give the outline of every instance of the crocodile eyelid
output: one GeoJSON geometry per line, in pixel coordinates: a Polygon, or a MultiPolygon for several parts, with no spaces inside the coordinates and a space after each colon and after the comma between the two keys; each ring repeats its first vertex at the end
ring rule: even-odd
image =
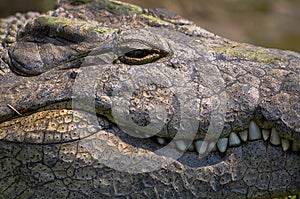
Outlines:
{"type": "Polygon", "coordinates": [[[113,62],[116,63],[121,63],[129,65],[140,65],[154,62],[161,58],[165,57],[169,54],[168,53],[162,50],[156,49],[138,49],[127,52],[123,55],[118,57],[118,59],[113,62]]]}

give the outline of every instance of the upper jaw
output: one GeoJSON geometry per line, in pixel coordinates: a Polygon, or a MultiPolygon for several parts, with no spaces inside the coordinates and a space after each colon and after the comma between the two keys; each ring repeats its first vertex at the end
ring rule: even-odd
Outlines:
{"type": "MultiPolygon", "coordinates": [[[[206,52],[204,47],[197,48],[194,40],[174,31],[159,31],[155,29],[135,30],[135,39],[131,44],[132,34],[131,30],[120,33],[120,37],[114,37],[102,43],[98,41],[94,43],[87,41],[89,48],[82,49],[88,53],[77,67],[83,66],[79,69],[68,68],[69,62],[65,60],[57,60],[63,62],[58,66],[52,64],[53,69],[47,68],[42,64],[36,68],[42,68],[42,72],[33,70],[32,77],[21,77],[11,73],[1,80],[5,84],[2,95],[4,99],[0,118],[3,120],[17,114],[7,104],[11,105],[22,113],[29,107],[30,112],[48,104],[73,99],[76,94],[80,98],[93,98],[102,107],[106,109],[98,108],[98,112],[113,120],[111,116],[113,107],[112,105],[117,103],[118,96],[112,96],[112,91],[119,90],[118,86],[135,85],[134,89],[127,93],[122,93],[126,95],[136,92],[135,97],[125,98],[131,102],[128,104],[133,121],[136,117],[141,126],[149,123],[148,118],[140,118],[143,114],[147,116],[151,107],[151,103],[158,103],[159,92],[170,89],[162,101],[162,107],[170,110],[164,122],[165,129],[157,134],[161,137],[173,138],[178,130],[178,120],[183,107],[187,104],[186,114],[193,113],[192,120],[197,118],[198,126],[194,136],[190,141],[204,139],[211,123],[211,117],[216,109],[215,104],[232,109],[229,115],[225,112],[221,112],[225,118],[224,126],[230,130],[222,127],[218,129],[222,138],[229,138],[232,133],[238,133],[248,129],[253,117],[261,129],[268,129],[277,128],[280,135],[284,140],[290,140],[293,144],[297,139],[298,132],[292,128],[279,129],[271,124],[261,111],[275,109],[283,106],[275,103],[275,107],[268,107],[264,110],[259,108],[263,101],[257,93],[259,89],[250,84],[228,87],[222,78],[221,69],[214,62],[209,59],[216,59],[206,52]],[[129,66],[123,63],[113,63],[119,54],[111,50],[116,50],[110,46],[116,40],[120,41],[119,45],[125,49],[132,49],[137,42],[143,48],[155,41],[155,49],[160,48],[169,53],[163,59],[156,62],[137,66],[129,66]],[[137,90],[150,85],[158,86],[164,84],[159,91],[141,92],[137,90]],[[240,98],[238,102],[234,97],[242,93],[246,93],[248,88],[254,90],[249,98],[240,98]],[[217,86],[209,84],[212,78],[211,74],[215,74],[214,78],[219,76],[220,82],[217,78],[212,80],[225,85],[217,86]],[[184,39],[178,44],[174,44],[171,39],[172,35],[184,39]],[[84,75],[92,75],[93,79],[98,81],[96,90],[90,84],[91,77],[84,75]],[[179,100],[188,92],[190,98],[188,103],[179,100]],[[163,35],[160,42],[154,40],[156,36],[149,31],[163,35]],[[91,50],[90,47],[96,43],[101,43],[100,47],[91,50]],[[189,109],[191,103],[198,104],[197,108],[189,109]],[[12,95],[16,90],[21,91],[21,95],[17,96],[12,95]],[[190,84],[181,85],[187,80],[194,78],[190,84]],[[105,76],[112,77],[109,81],[105,80],[105,76]],[[38,96],[39,100],[29,100],[35,99],[34,95],[38,96]],[[127,83],[128,74],[132,75],[127,83]],[[145,41],[148,35],[151,41],[145,41]],[[101,64],[93,62],[102,60],[101,64]],[[154,80],[159,82],[151,85],[154,80]],[[77,73],[78,77],[72,77],[77,73]],[[212,87],[206,90],[206,86],[212,87]]],[[[19,67],[32,66],[33,60],[19,57],[21,51],[29,42],[31,34],[25,32],[18,43],[12,49],[11,54],[13,70],[19,67]],[[29,62],[20,64],[17,60],[24,60],[29,62]]],[[[71,55],[76,56],[76,46],[66,50],[71,55]]],[[[39,54],[44,57],[46,51],[32,54],[39,54]]],[[[184,140],[184,135],[179,138],[184,140]]],[[[233,63],[227,62],[228,66],[233,63]]],[[[213,139],[215,143],[219,140],[213,139]]],[[[211,137],[208,141],[212,142],[211,137]]],[[[31,71],[33,69],[25,69],[31,71]]],[[[287,122],[289,118],[285,118],[287,122]]]]}

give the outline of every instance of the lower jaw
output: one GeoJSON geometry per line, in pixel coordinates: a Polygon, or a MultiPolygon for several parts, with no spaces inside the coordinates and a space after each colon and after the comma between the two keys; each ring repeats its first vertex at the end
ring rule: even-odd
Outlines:
{"type": "MultiPolygon", "coordinates": [[[[75,167],[81,167],[73,164],[82,159],[76,158],[78,154],[78,150],[86,151],[90,156],[83,157],[83,163],[81,163],[83,168],[102,169],[103,165],[108,167],[119,165],[123,165],[126,175],[133,176],[139,176],[143,170],[134,174],[137,164],[133,164],[134,160],[134,156],[141,157],[159,164],[162,168],[143,174],[144,181],[150,180],[154,181],[153,187],[157,184],[163,184],[162,186],[176,186],[180,189],[187,189],[197,192],[205,187],[207,190],[198,193],[200,197],[206,197],[209,193],[207,186],[213,195],[213,197],[222,197],[233,198],[233,196],[262,197],[275,196],[284,193],[296,193],[300,191],[299,184],[299,179],[300,157],[297,151],[293,152],[292,143],[286,152],[282,148],[282,144],[275,146],[268,137],[265,142],[263,134],[260,139],[242,141],[242,136],[237,133],[241,142],[240,145],[230,146],[228,137],[228,146],[224,152],[220,152],[218,148],[214,151],[209,152],[205,157],[199,158],[199,149],[185,152],[179,159],[170,161],[168,157],[157,157],[154,152],[162,146],[153,140],[158,140],[157,136],[150,139],[133,138],[123,133],[116,125],[112,124],[104,118],[98,117],[98,122],[107,123],[101,130],[79,139],[63,140],[63,132],[60,140],[44,142],[38,142],[32,137],[24,137],[22,142],[18,142],[11,137],[7,136],[1,142],[4,146],[12,142],[11,145],[29,148],[31,152],[43,151],[43,148],[59,146],[60,151],[55,157],[51,157],[75,167]],[[94,167],[95,163],[100,163],[99,167],[94,167]],[[172,185],[172,182],[167,182],[169,178],[174,181],[172,185]],[[123,155],[116,154],[113,152],[118,152],[123,155]],[[187,184],[182,184],[185,179],[187,184]],[[180,182],[174,182],[178,178],[180,182]]],[[[174,149],[180,150],[181,146],[174,142],[174,149]]],[[[138,162],[140,167],[147,166],[144,162],[138,162]]],[[[31,160],[25,160],[21,157],[23,161],[31,162],[31,160]]],[[[50,110],[49,113],[54,114],[50,110]]]]}

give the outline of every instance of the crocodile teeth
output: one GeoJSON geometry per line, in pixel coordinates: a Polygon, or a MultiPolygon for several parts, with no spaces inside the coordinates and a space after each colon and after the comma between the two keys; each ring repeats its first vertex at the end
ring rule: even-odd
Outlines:
{"type": "Polygon", "coordinates": [[[253,121],[250,122],[249,131],[249,140],[251,140],[252,141],[261,139],[261,132],[259,128],[255,122],[253,121]]]}
{"type": "Polygon", "coordinates": [[[298,152],[300,148],[299,148],[298,144],[294,141],[292,143],[291,150],[295,152],[298,152]]]}
{"type": "Polygon", "coordinates": [[[240,144],[241,142],[239,138],[236,133],[232,132],[229,137],[229,146],[236,146],[240,144]]]}
{"type": "Polygon", "coordinates": [[[281,140],[277,131],[275,128],[272,128],[271,132],[270,141],[273,145],[280,145],[281,144],[281,140]]]}
{"type": "Polygon", "coordinates": [[[248,130],[244,130],[244,131],[239,132],[239,135],[241,139],[245,142],[248,140],[248,130]]]}
{"type": "Polygon", "coordinates": [[[207,141],[203,141],[199,140],[200,141],[195,142],[195,146],[196,150],[199,154],[204,154],[206,150],[208,145],[207,141]]]}
{"type": "Polygon", "coordinates": [[[184,151],[187,147],[187,146],[184,142],[183,140],[176,140],[175,143],[178,149],[182,151],[184,151]]]}
{"type": "Polygon", "coordinates": [[[228,138],[222,138],[218,140],[217,145],[218,150],[223,153],[224,152],[226,151],[228,143],[228,138]]]}
{"type": "Polygon", "coordinates": [[[263,129],[262,132],[262,136],[264,141],[267,141],[269,139],[270,135],[270,130],[268,129],[263,129]]]}
{"type": "Polygon", "coordinates": [[[217,147],[216,142],[213,142],[209,143],[208,147],[208,151],[216,151],[217,149],[217,147]]]}
{"type": "Polygon", "coordinates": [[[157,138],[157,142],[162,145],[164,144],[166,140],[164,138],[158,137],[157,138]]]}
{"type": "Polygon", "coordinates": [[[282,139],[281,142],[283,151],[287,151],[289,149],[290,145],[290,144],[289,140],[285,139],[282,139]]]}

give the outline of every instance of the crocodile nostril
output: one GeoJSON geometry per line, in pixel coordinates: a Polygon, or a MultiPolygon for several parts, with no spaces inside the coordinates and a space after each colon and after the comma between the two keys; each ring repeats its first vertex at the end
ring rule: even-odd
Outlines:
{"type": "Polygon", "coordinates": [[[77,72],[73,71],[69,74],[69,76],[71,79],[75,79],[77,75],[77,72]]]}

